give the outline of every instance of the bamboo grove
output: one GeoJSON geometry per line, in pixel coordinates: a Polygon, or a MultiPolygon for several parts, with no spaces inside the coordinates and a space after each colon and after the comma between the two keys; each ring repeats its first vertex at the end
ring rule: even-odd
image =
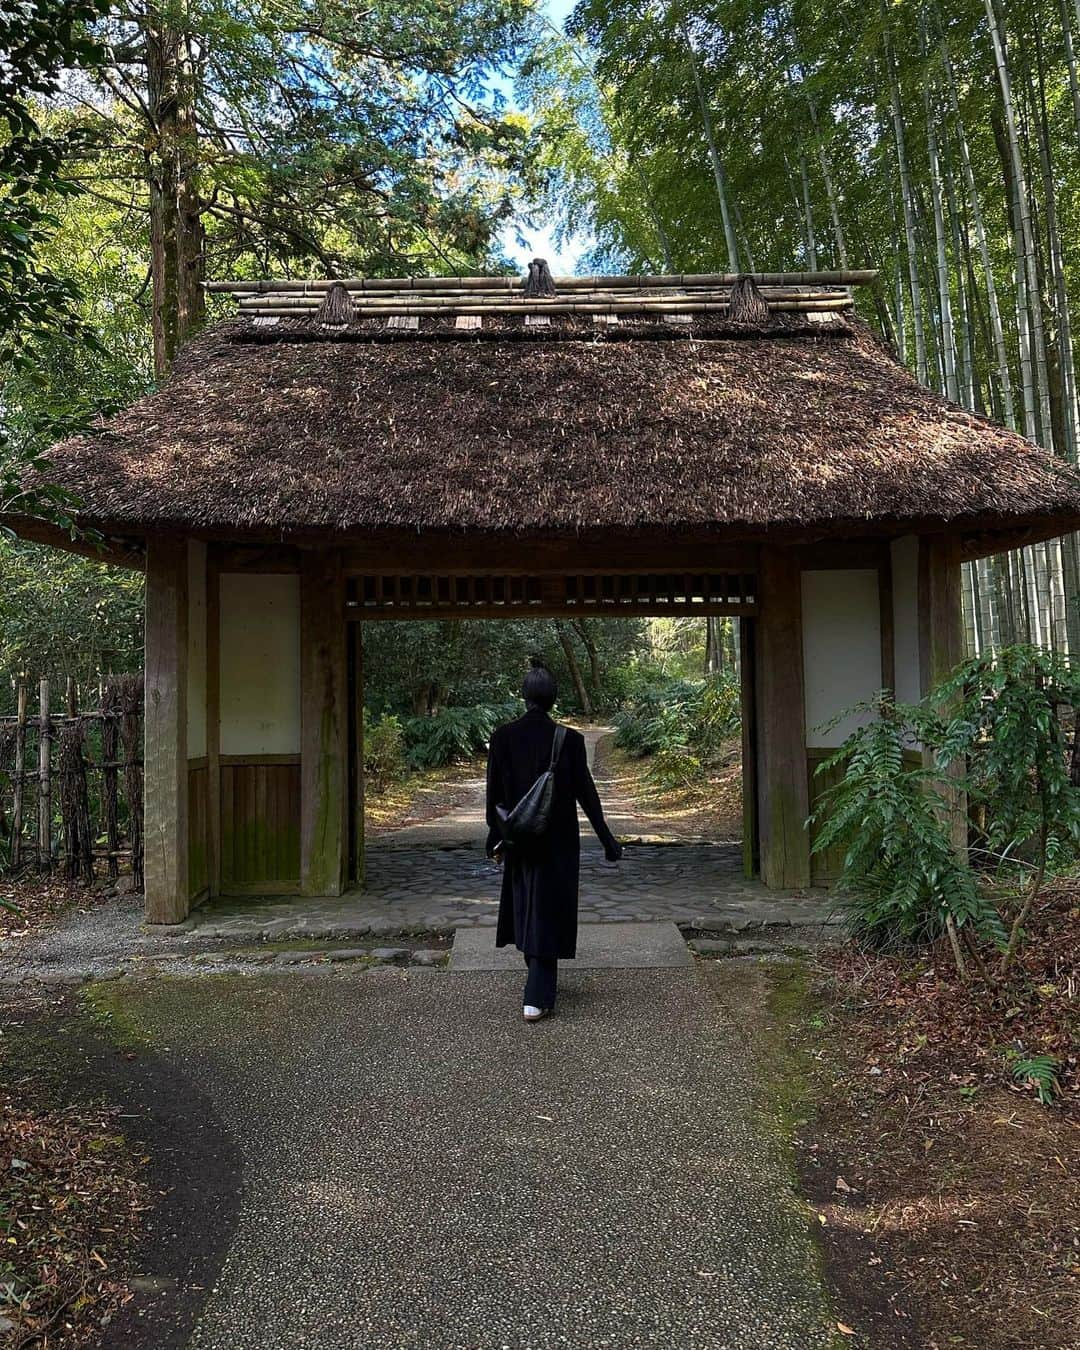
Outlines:
{"type": "MultiPolygon", "coordinates": [[[[586,266],[677,270],[877,266],[883,278],[865,313],[921,380],[963,405],[1005,422],[1075,464],[1080,437],[1073,331],[1080,306],[1080,88],[1080,0],[794,0],[790,3],[581,0],[562,36],[550,28],[543,49],[524,71],[521,87],[544,125],[552,197],[566,234],[588,234],[594,247],[586,266]]],[[[1080,652],[1080,570],[1076,537],[970,566],[965,579],[965,620],[972,651],[1022,639],[1080,652]]]]}

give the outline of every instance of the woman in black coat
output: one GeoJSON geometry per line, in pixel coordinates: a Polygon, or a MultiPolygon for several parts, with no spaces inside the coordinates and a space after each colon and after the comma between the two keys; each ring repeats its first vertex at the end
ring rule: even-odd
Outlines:
{"type": "Polygon", "coordinates": [[[526,1021],[537,1021],[554,1009],[558,959],[572,959],[576,952],[580,838],[577,809],[579,803],[600,840],[609,862],[616,862],[623,851],[605,822],[599,797],[587,764],[585,741],[580,733],[568,728],[554,771],[555,787],[547,831],[537,842],[528,846],[504,844],[498,807],[509,812],[550,765],[557,726],[549,715],[557,694],[554,677],[535,660],[524,681],[525,715],[494,731],[489,748],[487,783],[488,856],[500,856],[504,862],[496,946],[516,945],[523,954],[528,968],[523,1011],[526,1021]]]}

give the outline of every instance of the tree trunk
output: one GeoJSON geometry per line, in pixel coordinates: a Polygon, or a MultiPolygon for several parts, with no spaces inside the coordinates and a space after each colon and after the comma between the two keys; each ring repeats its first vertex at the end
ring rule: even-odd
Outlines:
{"type": "MultiPolygon", "coordinates": [[[[941,360],[945,391],[949,399],[955,402],[959,401],[955,356],[956,351],[943,206],[943,185],[939,155],[932,88],[928,80],[924,87],[924,102],[931,201],[934,223],[935,249],[940,329],[941,360]]],[[[919,46],[921,55],[926,57],[925,16],[920,14],[919,46]]]]}
{"type": "Polygon", "coordinates": [[[1016,422],[1010,370],[997,292],[985,224],[959,105],[953,68],[946,49],[942,44],[941,53],[951,107],[956,124],[958,146],[970,212],[986,286],[987,301],[1005,423],[1015,429],[1016,422]]]}
{"type": "Polygon", "coordinates": [[[901,187],[901,191],[916,353],[916,374],[921,383],[928,384],[928,364],[923,319],[922,289],[919,276],[917,241],[911,182],[906,151],[902,108],[898,80],[888,26],[887,11],[882,3],[884,53],[901,187]]]}
{"type": "Polygon", "coordinates": [[[1025,363],[1024,349],[1026,345],[1025,398],[1025,434],[1038,441],[1034,396],[1037,374],[1033,369],[1032,342],[1034,338],[1037,358],[1041,327],[1034,241],[1026,179],[1021,152],[1016,112],[1006,54],[1004,33],[994,0],[983,0],[988,20],[1005,121],[1005,144],[1010,172],[1013,203],[1015,244],[1017,259],[1018,317],[1021,326],[1021,363],[1025,363]]]}
{"type": "Polygon", "coordinates": [[[151,3],[146,10],[145,35],[149,129],[145,152],[149,191],[152,297],[152,325],[155,373],[160,378],[168,371],[183,340],[205,319],[204,280],[204,236],[197,180],[197,128],[194,107],[194,66],[191,50],[191,36],[175,25],[176,9],[151,3]]]}
{"type": "Polygon", "coordinates": [[[828,157],[821,139],[814,102],[807,91],[807,102],[810,114],[826,196],[840,267],[846,271],[848,267],[848,257],[845,238],[839,211],[839,201],[829,165],[828,157]]]}
{"type": "Polygon", "coordinates": [[[656,232],[662,255],[665,271],[672,274],[675,270],[669,237],[648,182],[632,153],[628,151],[628,160],[641,188],[646,207],[656,232]]]}
{"type": "Polygon", "coordinates": [[[570,633],[565,621],[558,618],[555,622],[556,632],[570,671],[572,681],[584,716],[587,720],[591,720],[593,714],[592,705],[577,659],[570,633]]]}
{"type": "Polygon", "coordinates": [[[1053,345],[1055,349],[1059,388],[1056,408],[1051,409],[1055,426],[1054,447],[1073,463],[1077,463],[1077,412],[1070,312],[1063,253],[1058,221],[1056,189],[1045,88],[1045,75],[1042,42],[1036,30],[1035,41],[1038,88],[1029,87],[1036,127],[1040,168],[1042,177],[1046,216],[1047,251],[1051,275],[1055,326],[1053,345]]]}
{"type": "Polygon", "coordinates": [[[584,619],[577,619],[572,621],[574,629],[578,634],[588,654],[590,669],[590,682],[594,699],[599,695],[600,689],[601,673],[598,648],[589,630],[587,623],[584,619]]]}
{"type": "MultiPolygon", "coordinates": [[[[1071,17],[1069,13],[1068,0],[1059,0],[1060,13],[1064,45],[1064,51],[1072,100],[1074,127],[1078,139],[1080,139],[1080,81],[1078,77],[1073,26],[1071,17]]],[[[1077,5],[1078,22],[1080,22],[1080,1],[1077,5]]]]}
{"type": "Polygon", "coordinates": [[[711,115],[701,75],[698,59],[686,25],[681,25],[681,34],[687,50],[695,87],[701,118],[719,203],[728,257],[728,267],[733,274],[739,271],[739,255],[734,225],[727,194],[726,176],[716,142],[711,115]]]}
{"type": "Polygon", "coordinates": [[[805,226],[809,271],[817,271],[817,250],[811,198],[809,177],[805,155],[800,151],[799,161],[803,206],[805,217],[805,226]]]}

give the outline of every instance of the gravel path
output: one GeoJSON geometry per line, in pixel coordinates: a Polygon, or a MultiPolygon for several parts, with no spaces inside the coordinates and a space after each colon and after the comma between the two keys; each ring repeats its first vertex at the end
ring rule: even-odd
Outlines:
{"type": "MultiPolygon", "coordinates": [[[[786,1155],[768,1118],[752,1105],[756,1067],[752,1037],[708,987],[716,973],[691,970],[568,971],[557,1017],[529,1028],[518,1019],[520,975],[390,970],[330,973],[303,981],[283,975],[130,982],[115,994],[120,1019],[154,1042],[157,1071],[208,1094],[239,1154],[243,1182],[239,1214],[227,1254],[187,1343],[191,1350],[267,1350],[271,1347],[347,1350],[359,1346],[461,1350],[709,1347],[718,1350],[815,1350],[833,1343],[808,1214],[796,1200],[786,1155]]],[[[110,1345],[127,1345],[119,1326],[110,1345]]]]}

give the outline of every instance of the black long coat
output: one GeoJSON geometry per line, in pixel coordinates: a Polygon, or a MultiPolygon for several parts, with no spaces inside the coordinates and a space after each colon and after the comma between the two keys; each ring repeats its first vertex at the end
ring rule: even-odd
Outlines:
{"type": "MultiPolygon", "coordinates": [[[[585,741],[581,734],[568,727],[555,774],[555,789],[548,829],[542,840],[525,850],[510,848],[503,872],[496,946],[515,945],[528,956],[572,959],[576,952],[580,841],[577,808],[579,802],[610,859],[618,856],[620,848],[605,821],[599,797],[587,764],[585,741]]],[[[488,853],[502,838],[496,806],[512,809],[549,765],[556,725],[545,712],[534,708],[520,718],[496,730],[490,742],[487,779],[488,853]]]]}

